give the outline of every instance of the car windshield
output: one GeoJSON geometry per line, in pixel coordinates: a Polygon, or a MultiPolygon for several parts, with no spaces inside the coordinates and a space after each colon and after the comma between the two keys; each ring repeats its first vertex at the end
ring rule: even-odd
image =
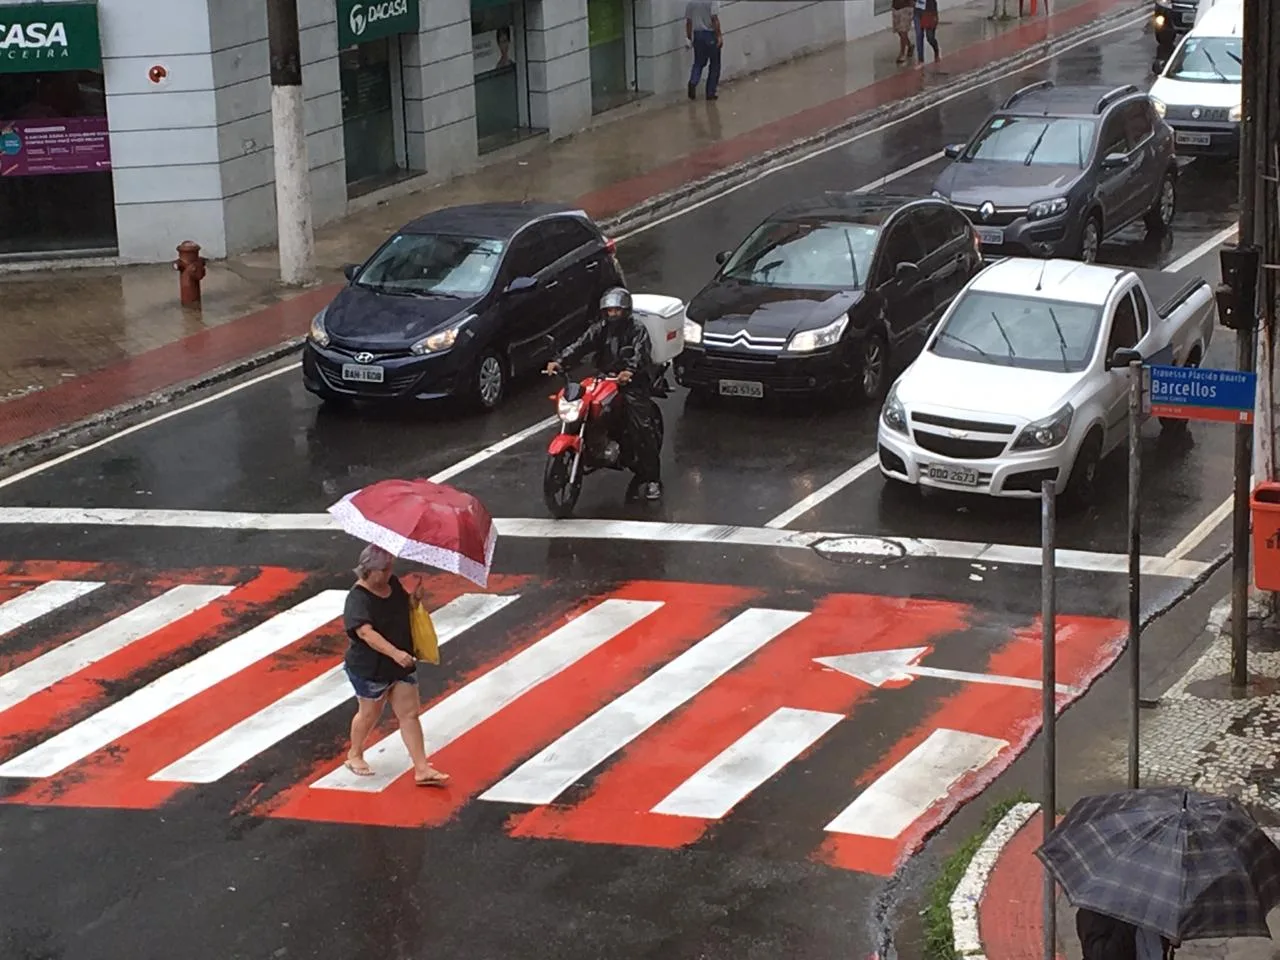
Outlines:
{"type": "Polygon", "coordinates": [[[1092,357],[1100,325],[1101,309],[1095,306],[983,292],[970,292],[960,298],[933,343],[930,351],[942,357],[1027,369],[1077,373],[1086,369],[1092,357]]]}
{"type": "Polygon", "coordinates": [[[1167,78],[1190,82],[1209,82],[1238,84],[1242,82],[1242,44],[1239,37],[1210,37],[1198,38],[1192,37],[1187,39],[1175,56],[1165,74],[1167,78]]]}
{"type": "Polygon", "coordinates": [[[860,289],[865,281],[874,253],[881,228],[872,225],[817,219],[803,220],[769,221],[759,227],[743,242],[726,263],[720,275],[724,278],[768,286],[807,288],[860,289]]]}
{"type": "Polygon", "coordinates": [[[1085,118],[1017,117],[1000,116],[992,119],[967,150],[964,159],[972,161],[994,161],[1034,165],[1065,165],[1083,169],[1088,158],[1093,138],[1095,121],[1085,118]]]}
{"type": "Polygon", "coordinates": [[[489,287],[496,272],[504,250],[503,242],[495,239],[429,234],[398,234],[382,248],[356,278],[355,285],[383,293],[408,296],[473,297],[484,293],[489,287]]]}

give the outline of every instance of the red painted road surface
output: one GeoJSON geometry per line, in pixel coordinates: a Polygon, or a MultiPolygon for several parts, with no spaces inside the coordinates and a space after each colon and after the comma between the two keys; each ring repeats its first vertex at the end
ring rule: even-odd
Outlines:
{"type": "MultiPolygon", "coordinates": [[[[498,669],[512,671],[543,655],[550,638],[606,603],[650,611],[617,626],[501,704],[473,703],[453,740],[432,758],[454,778],[446,790],[415,789],[411,776],[390,776],[381,790],[318,787],[317,781],[340,769],[350,699],[344,682],[265,742],[230,746],[238,760],[203,780],[151,779],[236,725],[236,731],[280,722],[267,708],[309,683],[312,689],[340,664],[346,638],[323,606],[317,628],[288,634],[288,615],[321,592],[306,575],[281,568],[195,569],[152,576],[109,565],[46,562],[0,566],[0,798],[9,804],[107,808],[154,808],[227,781],[236,811],[279,818],[420,828],[441,826],[483,810],[498,816],[488,827],[522,838],[667,848],[714,842],[717,827],[736,823],[736,806],[781,783],[761,841],[778,855],[815,859],[839,868],[886,876],[962,803],[1011,763],[1039,727],[1039,691],[991,684],[915,679],[878,688],[814,662],[816,658],[917,646],[945,654],[977,649],[975,671],[1033,680],[1040,661],[1038,625],[1002,625],[963,603],[853,594],[828,595],[813,601],[788,595],[780,610],[788,625],[605,755],[550,804],[497,803],[479,796],[563,737],[681,655],[708,653],[713,632],[778,605],[778,596],[746,587],[639,581],[594,597],[524,577],[494,576],[487,594],[511,598],[506,608],[471,616],[437,668],[422,666],[425,710],[445,711],[498,669]],[[744,748],[749,730],[780,714],[830,718],[830,727],[745,788],[721,818],[654,813],[654,809],[727,750],[744,748]],[[90,662],[65,656],[90,631],[109,635],[122,615],[179,584],[229,585],[235,589],[148,632],[118,641],[90,662]],[[936,771],[910,764],[913,751],[940,730],[953,737],[992,738],[1005,746],[959,778],[937,784],[936,771]],[[879,797],[881,807],[900,817],[903,803],[881,780],[906,768],[917,790],[907,827],[887,834],[873,803],[867,821],[833,832],[832,820],[856,798],[879,797]],[[198,684],[255,631],[283,637],[216,683],[198,684]],[[103,585],[30,617],[37,586],[74,579],[103,585]],[[56,736],[66,761],[43,773],[24,768],[56,736]],[[4,675],[23,667],[44,672],[42,689],[13,688],[4,675]],[[822,748],[822,739],[852,732],[864,759],[822,748]],[[919,718],[887,735],[885,708],[919,718]],[[174,683],[179,671],[199,658],[194,683],[174,683]]],[[[1065,616],[1058,626],[1060,683],[1084,687],[1113,660],[1124,628],[1117,620],[1065,616]]],[[[492,601],[463,591],[456,577],[426,577],[432,607],[492,601]]],[[[328,595],[340,610],[341,592],[328,595]]]]}
{"type": "MultiPolygon", "coordinates": [[[[0,449],[210,373],[305,333],[311,318],[340,288],[329,285],[57,386],[0,404],[0,449]]],[[[705,149],[636,178],[614,184],[581,197],[575,201],[599,219],[611,218],[653,197],[697,181],[727,167],[829,129],[853,116],[922,92],[927,79],[924,71],[904,71],[879,81],[863,89],[705,149]]],[[[1116,0],[1090,0],[1033,22],[993,38],[946,53],[940,67],[953,76],[976,69],[1077,28],[1118,5],[1116,0]]]]}

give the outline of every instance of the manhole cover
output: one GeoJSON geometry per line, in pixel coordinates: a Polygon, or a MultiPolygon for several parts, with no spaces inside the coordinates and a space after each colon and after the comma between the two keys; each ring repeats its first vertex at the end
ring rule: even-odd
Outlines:
{"type": "Polygon", "coordinates": [[[905,546],[899,542],[882,538],[850,536],[825,538],[813,544],[812,549],[824,558],[839,562],[861,562],[877,560],[900,560],[908,554],[905,546]]]}

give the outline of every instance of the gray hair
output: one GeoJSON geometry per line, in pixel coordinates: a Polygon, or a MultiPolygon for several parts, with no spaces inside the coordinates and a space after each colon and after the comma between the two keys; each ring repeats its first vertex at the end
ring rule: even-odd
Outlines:
{"type": "Polygon", "coordinates": [[[394,556],[382,548],[373,544],[366,545],[360,555],[354,572],[358,579],[364,579],[371,573],[388,569],[394,562],[394,556]]]}

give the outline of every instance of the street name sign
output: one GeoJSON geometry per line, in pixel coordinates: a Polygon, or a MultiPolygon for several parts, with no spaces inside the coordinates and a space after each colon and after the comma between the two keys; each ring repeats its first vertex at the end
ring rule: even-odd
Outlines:
{"type": "Polygon", "coordinates": [[[1253,424],[1256,390],[1256,374],[1252,372],[1219,369],[1158,365],[1146,365],[1144,371],[1147,412],[1161,418],[1211,421],[1245,424],[1253,424]]]}

